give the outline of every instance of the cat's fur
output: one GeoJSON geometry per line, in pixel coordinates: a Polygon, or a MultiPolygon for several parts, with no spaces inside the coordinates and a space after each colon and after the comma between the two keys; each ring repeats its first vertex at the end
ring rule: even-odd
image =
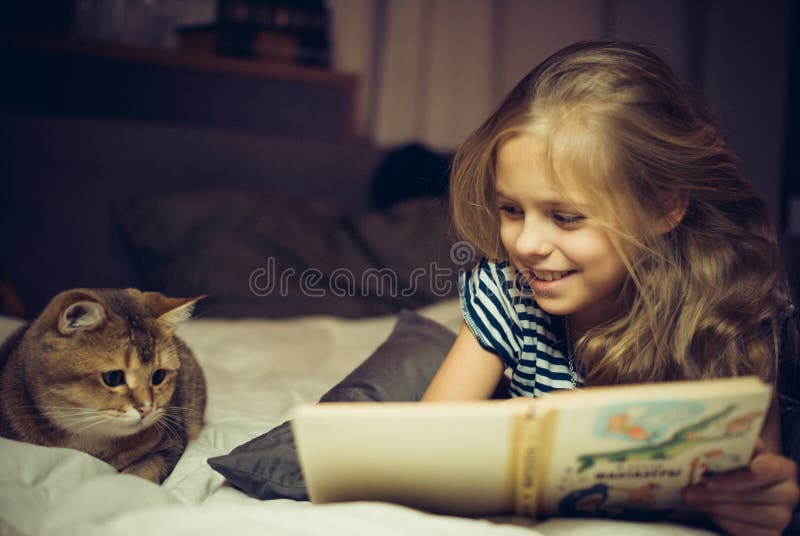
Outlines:
{"type": "Polygon", "coordinates": [[[168,298],[158,293],[126,289],[74,289],[57,295],[34,321],[11,335],[0,349],[0,436],[46,446],[76,448],[108,462],[119,470],[160,483],[170,474],[190,439],[197,437],[202,427],[206,400],[206,384],[201,368],[185,343],[174,334],[176,325],[190,316],[194,303],[200,298],[186,299],[168,298]]]}

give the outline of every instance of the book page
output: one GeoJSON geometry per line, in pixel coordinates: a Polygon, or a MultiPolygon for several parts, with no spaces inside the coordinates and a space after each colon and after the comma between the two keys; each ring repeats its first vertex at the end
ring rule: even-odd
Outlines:
{"type": "Polygon", "coordinates": [[[625,396],[614,398],[612,389],[604,389],[604,394],[571,394],[546,398],[546,403],[558,408],[553,428],[552,448],[540,501],[541,512],[547,515],[574,516],[623,517],[630,519],[657,519],[679,514],[683,507],[680,491],[684,486],[699,481],[706,472],[719,472],[742,467],[748,463],[768,407],[772,389],[756,380],[749,383],[734,379],[729,389],[721,388],[716,380],[707,389],[705,384],[695,384],[693,390],[682,390],[677,383],[671,391],[662,384],[654,384],[651,389],[637,387],[625,396]]]}

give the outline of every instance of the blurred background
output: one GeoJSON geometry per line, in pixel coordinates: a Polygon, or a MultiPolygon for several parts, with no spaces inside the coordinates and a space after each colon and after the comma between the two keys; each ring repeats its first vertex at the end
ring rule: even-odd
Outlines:
{"type": "MultiPolygon", "coordinates": [[[[442,194],[448,158],[457,145],[492,112],[512,86],[537,63],[563,46],[579,40],[605,38],[629,40],[652,45],[688,83],[709,100],[728,141],[741,160],[741,167],[767,198],[786,237],[800,237],[800,166],[798,138],[798,41],[800,5],[787,0],[187,0],[9,0],[0,5],[0,111],[2,118],[5,200],[0,204],[3,232],[0,280],[30,278],[30,262],[46,262],[43,252],[23,263],[16,255],[41,246],[31,243],[56,232],[58,205],[77,189],[84,200],[99,196],[97,175],[104,177],[103,195],[127,196],[144,187],[149,193],[204,185],[226,174],[230,182],[331,201],[352,210],[380,206],[417,194],[442,194]],[[408,184],[427,173],[436,184],[408,184]]],[[[85,277],[89,283],[122,284],[125,278],[85,277]]]]}
{"type": "MultiPolygon", "coordinates": [[[[617,38],[651,44],[671,63],[678,73],[711,101],[731,144],[741,156],[748,175],[760,185],[774,207],[796,189],[782,180],[796,167],[786,164],[792,139],[790,113],[792,28],[798,9],[788,0],[537,0],[69,0],[36,2],[15,0],[4,2],[0,12],[4,32],[91,43],[101,47],[112,44],[164,51],[164,56],[152,55],[153,62],[167,63],[168,52],[246,58],[253,63],[315,65],[329,73],[342,73],[354,77],[338,80],[350,95],[326,104],[351,108],[325,112],[342,123],[338,135],[363,139],[384,147],[418,140],[440,150],[451,150],[488,115],[517,80],[550,53],[576,40],[599,38],[617,38]]],[[[31,89],[38,99],[65,100],[52,90],[77,91],[82,82],[61,78],[45,92],[26,87],[24,65],[11,74],[19,92],[4,91],[2,106],[26,105],[60,113],[101,111],[81,109],[82,103],[32,102],[31,89]]],[[[227,113],[232,127],[251,127],[235,120],[236,108],[252,105],[233,94],[219,95],[215,106],[226,110],[192,110],[195,122],[222,123],[227,113]]],[[[204,91],[204,86],[165,88],[162,94],[148,92],[149,106],[157,109],[204,91]]],[[[105,103],[103,115],[133,115],[121,94],[117,103],[105,103]]],[[[208,75],[236,77],[235,71],[208,62],[208,75]]],[[[92,88],[82,87],[84,94],[69,97],[92,99],[92,88]]],[[[109,79],[94,91],[116,89],[109,79]]],[[[140,79],[136,83],[149,88],[154,82],[140,79]]],[[[188,67],[175,60],[175,71],[188,67]]],[[[326,127],[317,136],[331,135],[326,127]]],[[[167,115],[153,119],[173,120],[167,115]]]]}

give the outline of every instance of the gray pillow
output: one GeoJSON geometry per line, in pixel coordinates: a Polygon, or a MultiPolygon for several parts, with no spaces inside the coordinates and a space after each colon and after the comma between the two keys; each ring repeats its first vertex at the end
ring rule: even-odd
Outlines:
{"type": "MultiPolygon", "coordinates": [[[[416,401],[420,399],[455,339],[455,335],[445,327],[414,312],[402,311],[391,335],[369,358],[323,396],[319,402],[400,401],[416,401]]],[[[261,499],[290,498],[305,501],[308,497],[296,450],[290,422],[288,421],[234,449],[230,454],[209,459],[208,463],[227,478],[230,483],[251,496],[261,499]]]]}
{"type": "Polygon", "coordinates": [[[451,260],[451,243],[446,206],[428,199],[411,201],[381,212],[351,213],[327,204],[292,198],[280,194],[231,189],[211,189],[131,199],[117,206],[117,215],[124,235],[148,288],[173,296],[208,295],[196,308],[196,316],[237,317],[287,317],[322,314],[353,318],[397,313],[403,309],[415,309],[456,293],[458,269],[466,263],[451,260]]]}

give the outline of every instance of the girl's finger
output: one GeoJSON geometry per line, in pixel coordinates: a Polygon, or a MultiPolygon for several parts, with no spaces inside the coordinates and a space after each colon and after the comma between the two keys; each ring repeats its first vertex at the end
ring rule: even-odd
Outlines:
{"type": "Polygon", "coordinates": [[[760,488],[764,488],[784,482],[793,482],[796,488],[797,474],[797,468],[792,460],[773,454],[765,453],[757,456],[753,460],[748,468],[733,472],[714,475],[705,479],[705,485],[709,491],[729,492],[748,491],[760,488]]]}
{"type": "Polygon", "coordinates": [[[722,520],[772,530],[781,530],[787,525],[791,518],[791,511],[787,506],[781,505],[744,504],[726,503],[721,504],[711,503],[705,505],[700,510],[708,515],[717,522],[722,520]]]}
{"type": "Polygon", "coordinates": [[[793,506],[797,500],[797,485],[789,481],[784,481],[775,485],[734,492],[721,491],[713,492],[701,485],[692,487],[686,489],[684,495],[687,504],[696,508],[701,508],[705,505],[720,504],[776,505],[793,506]]]}

